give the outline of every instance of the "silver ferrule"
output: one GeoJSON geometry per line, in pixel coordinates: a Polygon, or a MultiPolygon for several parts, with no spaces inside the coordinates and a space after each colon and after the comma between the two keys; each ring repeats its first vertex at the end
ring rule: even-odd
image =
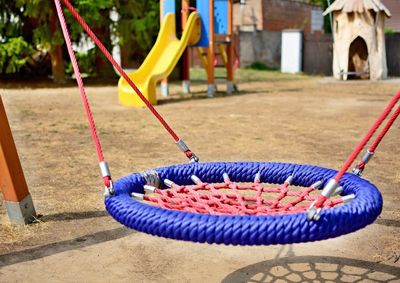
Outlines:
{"type": "Polygon", "coordinates": [[[108,164],[106,161],[103,161],[99,163],[99,166],[101,171],[102,177],[110,177],[111,175],[111,173],[109,169],[108,164]]]}
{"type": "Polygon", "coordinates": [[[373,156],[375,154],[373,153],[368,150],[367,150],[363,157],[362,158],[362,162],[365,164],[367,164],[373,156]]]}
{"type": "Polygon", "coordinates": [[[260,183],[261,181],[261,176],[260,172],[257,172],[254,179],[254,183],[260,183]]]}
{"type": "Polygon", "coordinates": [[[350,194],[350,195],[343,196],[342,199],[343,202],[346,203],[350,202],[355,199],[355,195],[354,194],[350,194]]]}
{"type": "Polygon", "coordinates": [[[340,186],[334,191],[333,195],[340,195],[343,191],[343,187],[341,186],[340,186]]]}
{"type": "Polygon", "coordinates": [[[310,186],[311,188],[315,190],[316,189],[320,189],[323,184],[323,182],[322,181],[318,181],[316,182],[310,186]]]}
{"type": "Polygon", "coordinates": [[[136,193],[131,193],[131,195],[134,199],[139,200],[144,200],[144,194],[136,193]]]}
{"type": "Polygon", "coordinates": [[[181,139],[177,142],[176,143],[177,145],[182,152],[185,152],[189,150],[189,148],[188,147],[182,139],[181,139]]]}
{"type": "Polygon", "coordinates": [[[338,182],[334,179],[330,179],[325,186],[321,194],[323,196],[327,198],[329,198],[335,191],[339,186],[338,182]]]}
{"type": "Polygon", "coordinates": [[[168,179],[165,179],[164,182],[165,185],[170,188],[175,184],[174,182],[168,179]]]}
{"type": "Polygon", "coordinates": [[[145,193],[154,193],[157,188],[153,186],[149,185],[144,185],[144,189],[145,193]]]}
{"type": "Polygon", "coordinates": [[[284,183],[289,184],[287,185],[291,185],[291,184],[293,180],[293,176],[292,175],[290,176],[286,179],[284,183]]]}
{"type": "Polygon", "coordinates": [[[231,181],[228,174],[227,173],[223,173],[223,179],[225,183],[230,183],[231,181]]]}
{"type": "Polygon", "coordinates": [[[202,184],[202,182],[197,176],[193,175],[192,174],[191,179],[193,182],[194,183],[198,185],[202,184]]]}

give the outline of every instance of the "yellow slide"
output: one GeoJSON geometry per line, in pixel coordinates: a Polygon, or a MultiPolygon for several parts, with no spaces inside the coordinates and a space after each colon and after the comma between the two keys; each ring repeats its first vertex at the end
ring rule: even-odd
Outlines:
{"type": "MultiPolygon", "coordinates": [[[[193,11],[189,17],[184,31],[180,40],[176,36],[175,14],[167,14],[164,19],[157,39],[155,44],[150,52],[138,70],[128,75],[131,80],[135,83],[142,93],[153,105],[157,104],[156,93],[156,86],[157,82],[168,76],[173,70],[179,59],[188,45],[194,44],[199,40],[201,32],[201,23],[199,14],[193,11]]],[[[119,103],[129,106],[146,106],[122,76],[118,84],[119,103]]]]}

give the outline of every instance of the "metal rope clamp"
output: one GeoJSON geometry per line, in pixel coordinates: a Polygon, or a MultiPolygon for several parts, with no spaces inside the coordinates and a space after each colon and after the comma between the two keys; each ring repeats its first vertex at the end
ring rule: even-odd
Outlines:
{"type": "Polygon", "coordinates": [[[99,165],[101,172],[103,178],[108,177],[110,178],[109,185],[110,186],[105,186],[104,195],[106,197],[111,197],[115,192],[113,183],[111,179],[111,174],[110,170],[106,161],[103,161],[99,163],[99,165]]]}
{"type": "Polygon", "coordinates": [[[192,155],[187,157],[191,160],[188,162],[193,163],[198,162],[199,160],[199,159],[195,154],[195,153],[191,151],[184,141],[181,138],[180,140],[176,142],[176,144],[181,151],[186,154],[189,151],[191,154],[192,155]]]}
{"type": "Polygon", "coordinates": [[[356,176],[361,177],[365,168],[365,167],[369,161],[370,161],[374,154],[374,153],[367,150],[362,159],[360,163],[354,168],[353,169],[353,174],[358,175],[356,176]]]}
{"type": "Polygon", "coordinates": [[[199,158],[192,152],[191,151],[192,154],[190,158],[190,162],[189,160],[190,163],[195,163],[199,162],[199,158]]]}
{"type": "MultiPolygon", "coordinates": [[[[323,196],[327,199],[334,194],[340,186],[339,186],[338,182],[334,179],[330,179],[326,184],[321,194],[323,196]]],[[[317,201],[316,199],[311,205],[307,211],[307,220],[311,221],[312,220],[318,221],[320,218],[320,213],[322,209],[321,207],[316,207],[315,205],[317,201]]]]}

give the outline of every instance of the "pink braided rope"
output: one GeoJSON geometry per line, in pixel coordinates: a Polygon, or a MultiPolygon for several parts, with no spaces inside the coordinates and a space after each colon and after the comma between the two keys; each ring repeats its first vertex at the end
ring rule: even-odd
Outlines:
{"type": "MultiPolygon", "coordinates": [[[[85,90],[81,75],[77,61],[75,56],[70,37],[67,27],[64,15],[62,10],[61,5],[59,0],[54,0],[55,2],[57,12],[69,54],[72,64],[74,72],[79,89],[81,97],[89,124],[92,138],[95,145],[99,163],[104,161],[104,157],[100,141],[97,132],[96,127],[91,109],[88,100],[85,90]]],[[[110,187],[111,176],[107,176],[102,178],[106,187],[110,187]]]]}

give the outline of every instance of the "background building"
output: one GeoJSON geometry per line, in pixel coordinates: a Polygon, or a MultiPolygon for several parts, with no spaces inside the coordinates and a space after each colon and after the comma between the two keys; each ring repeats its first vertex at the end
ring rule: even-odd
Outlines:
{"type": "Polygon", "coordinates": [[[386,27],[389,29],[393,30],[395,32],[400,32],[400,1],[398,0],[382,0],[382,3],[390,10],[392,15],[391,18],[387,19],[386,23],[386,27]]]}

